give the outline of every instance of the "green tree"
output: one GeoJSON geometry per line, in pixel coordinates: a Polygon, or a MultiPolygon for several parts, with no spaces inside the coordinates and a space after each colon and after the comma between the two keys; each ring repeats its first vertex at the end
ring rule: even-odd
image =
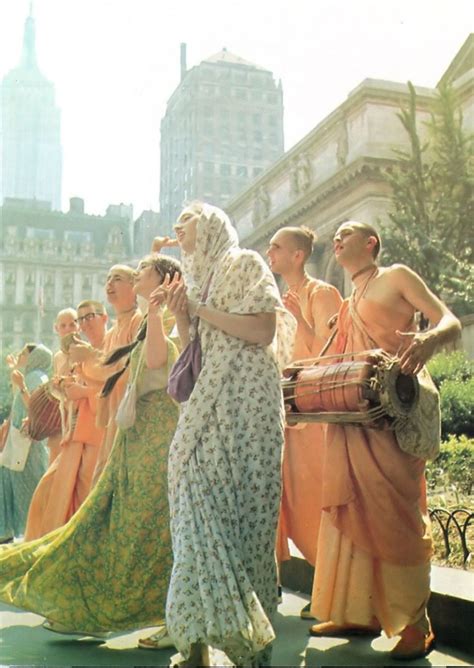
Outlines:
{"type": "Polygon", "coordinates": [[[472,262],[474,250],[473,224],[474,216],[474,150],[473,137],[464,131],[462,113],[458,108],[453,90],[447,86],[440,87],[431,112],[431,120],[427,123],[428,134],[426,142],[421,141],[418,128],[416,91],[409,81],[409,103],[407,108],[401,110],[398,116],[408,135],[410,146],[408,151],[396,150],[397,164],[385,174],[393,190],[392,209],[389,214],[390,222],[382,225],[384,241],[384,257],[387,262],[403,262],[422,276],[432,290],[443,298],[458,315],[474,311],[474,271],[472,262]]]}

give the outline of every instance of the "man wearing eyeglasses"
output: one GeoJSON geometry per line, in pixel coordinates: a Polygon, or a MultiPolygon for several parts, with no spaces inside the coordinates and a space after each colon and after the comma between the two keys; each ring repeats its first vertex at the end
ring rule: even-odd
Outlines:
{"type": "MultiPolygon", "coordinates": [[[[80,507],[89,493],[101,443],[104,437],[104,428],[96,427],[97,397],[102,384],[82,372],[81,364],[74,369],[74,374],[63,387],[68,400],[75,403],[76,415],[75,426],[70,439],[62,444],[58,455],[40,481],[33,496],[29,511],[25,535],[26,540],[37,539],[49,532],[64,525],[80,507]]],[[[94,350],[99,351],[103,348],[108,317],[104,305],[94,300],[80,302],[77,309],[77,323],[81,333],[85,335],[94,350]]]]}

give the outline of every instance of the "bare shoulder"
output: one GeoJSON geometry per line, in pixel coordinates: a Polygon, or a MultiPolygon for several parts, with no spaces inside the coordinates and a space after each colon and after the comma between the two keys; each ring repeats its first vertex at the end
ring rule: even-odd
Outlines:
{"type": "Polygon", "coordinates": [[[379,268],[379,276],[384,278],[389,283],[399,287],[408,283],[421,283],[423,282],[419,275],[407,266],[402,264],[397,263],[390,266],[379,268]]]}

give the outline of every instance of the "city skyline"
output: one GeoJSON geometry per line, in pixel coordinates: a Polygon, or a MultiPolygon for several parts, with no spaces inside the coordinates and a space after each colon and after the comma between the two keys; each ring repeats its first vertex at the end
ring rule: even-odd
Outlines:
{"type": "MultiPolygon", "coordinates": [[[[252,5],[246,0],[240,4],[241,11],[231,20],[229,11],[216,1],[176,6],[144,0],[134,2],[37,0],[33,7],[37,33],[37,51],[40,70],[55,86],[62,115],[64,160],[62,209],[66,209],[69,197],[84,197],[88,213],[103,214],[109,203],[133,203],[135,218],[145,209],[159,209],[159,128],[168,100],[179,83],[179,44],[187,42],[189,69],[223,47],[270,70],[282,80],[285,105],[285,150],[297,143],[366,77],[405,82],[409,79],[419,86],[434,86],[469,33],[470,12],[466,0],[456,0],[452,3],[391,1],[380,6],[372,0],[352,4],[338,0],[317,4],[298,0],[289,7],[278,1],[261,5],[252,5]]],[[[29,11],[29,1],[5,0],[0,4],[0,78],[19,63],[25,18],[29,11]]]]}

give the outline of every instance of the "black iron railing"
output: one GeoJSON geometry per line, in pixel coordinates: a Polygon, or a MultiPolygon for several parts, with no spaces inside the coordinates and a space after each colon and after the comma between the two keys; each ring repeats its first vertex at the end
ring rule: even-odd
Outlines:
{"type": "Polygon", "coordinates": [[[429,509],[429,514],[431,519],[433,532],[440,530],[442,536],[444,547],[444,553],[440,556],[448,561],[454,553],[459,554],[459,546],[462,551],[461,557],[464,568],[471,559],[472,552],[469,546],[469,541],[470,537],[468,533],[469,527],[474,525],[474,512],[464,508],[457,508],[453,510],[449,510],[444,508],[429,509]]]}

